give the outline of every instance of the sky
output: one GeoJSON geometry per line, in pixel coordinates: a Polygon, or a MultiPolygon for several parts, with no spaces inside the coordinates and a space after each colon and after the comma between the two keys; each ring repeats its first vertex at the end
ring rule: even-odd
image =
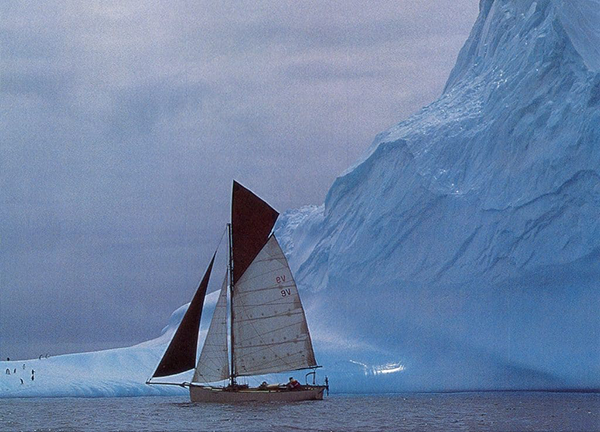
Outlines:
{"type": "Polygon", "coordinates": [[[190,300],[227,222],[232,179],[240,181],[280,211],[322,202],[332,181],[364,152],[376,135],[437,98],[478,13],[478,0],[278,1],[171,1],[111,0],[22,2],[9,0],[0,3],[0,252],[0,357],[26,358],[131,345],[157,336],[175,309],[190,300]]]}

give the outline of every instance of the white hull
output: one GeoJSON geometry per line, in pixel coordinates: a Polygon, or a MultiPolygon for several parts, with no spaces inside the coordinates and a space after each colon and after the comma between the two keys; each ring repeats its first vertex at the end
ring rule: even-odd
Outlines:
{"type": "Polygon", "coordinates": [[[305,386],[301,389],[295,390],[265,390],[254,388],[243,389],[234,391],[226,390],[222,388],[216,388],[196,386],[190,386],[190,397],[192,402],[232,403],[243,402],[293,402],[309,400],[322,400],[325,386],[305,386]]]}

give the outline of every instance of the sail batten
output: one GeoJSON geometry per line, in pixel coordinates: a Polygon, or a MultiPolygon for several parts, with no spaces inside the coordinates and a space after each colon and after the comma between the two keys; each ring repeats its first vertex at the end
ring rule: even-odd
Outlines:
{"type": "MultiPolygon", "coordinates": [[[[242,322],[249,322],[264,319],[268,319],[273,318],[278,316],[280,315],[273,315],[269,316],[259,317],[254,318],[238,319],[235,321],[242,322]]],[[[292,314],[290,313],[289,315],[298,315],[302,312],[295,312],[292,314]]]]}

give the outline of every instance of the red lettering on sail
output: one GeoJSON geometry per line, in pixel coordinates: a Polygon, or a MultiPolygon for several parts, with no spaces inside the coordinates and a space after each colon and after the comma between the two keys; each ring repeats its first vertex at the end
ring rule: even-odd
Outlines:
{"type": "Polygon", "coordinates": [[[276,278],[276,282],[277,284],[281,284],[285,282],[286,280],[286,276],[284,275],[280,276],[277,276],[276,278]]]}

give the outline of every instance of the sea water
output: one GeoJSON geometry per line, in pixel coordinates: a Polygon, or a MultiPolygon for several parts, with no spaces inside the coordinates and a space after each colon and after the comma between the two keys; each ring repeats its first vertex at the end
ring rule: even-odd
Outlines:
{"type": "Polygon", "coordinates": [[[488,393],[361,395],[332,395],[324,400],[297,403],[243,404],[220,405],[191,403],[184,397],[0,399],[0,430],[5,431],[274,431],[286,430],[317,431],[550,431],[600,431],[600,394],[582,393],[559,393],[494,392],[488,393]]]}

